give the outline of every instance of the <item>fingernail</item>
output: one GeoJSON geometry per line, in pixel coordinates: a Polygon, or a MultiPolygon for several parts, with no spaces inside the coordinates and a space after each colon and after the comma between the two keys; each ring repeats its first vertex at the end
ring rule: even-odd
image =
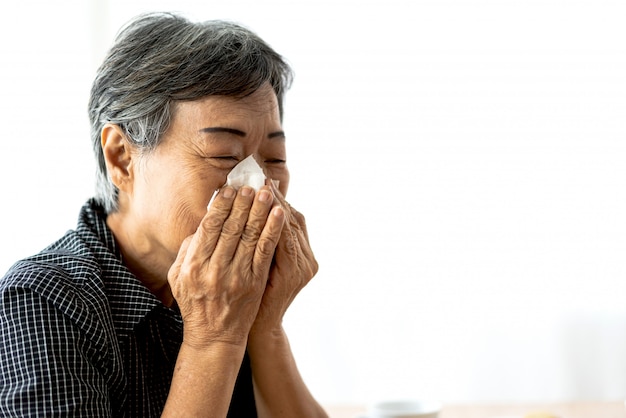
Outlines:
{"type": "Polygon", "coordinates": [[[264,202],[265,202],[269,201],[271,197],[271,193],[269,191],[265,190],[261,190],[259,194],[259,201],[264,202]]]}
{"type": "Polygon", "coordinates": [[[249,187],[243,187],[241,190],[242,197],[243,196],[248,196],[252,194],[253,191],[254,190],[249,187]]]}
{"type": "Polygon", "coordinates": [[[277,206],[272,210],[272,214],[277,217],[283,217],[284,213],[283,207],[277,206]]]}
{"type": "Polygon", "coordinates": [[[235,191],[234,189],[230,187],[226,187],[223,192],[223,196],[226,198],[230,198],[229,199],[235,196],[235,191]]]}

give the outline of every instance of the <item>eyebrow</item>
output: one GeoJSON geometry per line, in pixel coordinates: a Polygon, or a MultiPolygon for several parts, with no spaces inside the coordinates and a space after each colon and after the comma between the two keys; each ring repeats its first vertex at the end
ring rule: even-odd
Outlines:
{"type": "MultiPolygon", "coordinates": [[[[200,129],[200,132],[207,133],[227,133],[235,135],[241,137],[245,137],[246,133],[240,130],[232,128],[222,127],[207,127],[200,129]]],[[[275,131],[277,132],[272,132],[268,134],[268,139],[276,138],[285,137],[284,131],[275,131]]]]}
{"type": "Polygon", "coordinates": [[[200,129],[200,132],[209,133],[218,133],[223,132],[233,134],[237,136],[244,137],[246,136],[245,132],[236,129],[223,127],[206,127],[208,128],[204,128],[200,129]]]}

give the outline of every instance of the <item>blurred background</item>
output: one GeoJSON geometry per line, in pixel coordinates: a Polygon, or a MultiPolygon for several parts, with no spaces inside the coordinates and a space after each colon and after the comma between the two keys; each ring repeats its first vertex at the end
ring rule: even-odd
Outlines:
{"type": "Polygon", "coordinates": [[[285,123],[292,177],[289,201],[307,216],[311,240],[322,269],[294,303],[285,322],[302,375],[317,398],[325,404],[360,403],[383,397],[435,397],[448,402],[503,401],[602,400],[624,399],[626,391],[626,2],[597,0],[437,0],[312,0],[298,1],[85,0],[25,1],[4,5],[0,33],[0,270],[6,271],[15,260],[40,250],[75,225],[80,206],[93,194],[94,165],[89,138],[86,106],[92,77],[120,26],[139,13],[158,10],[177,11],[193,20],[229,19],[253,29],[289,60],[296,72],[295,84],[287,96],[285,123]]]}

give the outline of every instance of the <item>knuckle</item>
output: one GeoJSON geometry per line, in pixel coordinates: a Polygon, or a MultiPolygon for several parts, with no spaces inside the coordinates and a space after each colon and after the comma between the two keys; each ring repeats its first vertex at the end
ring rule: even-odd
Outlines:
{"type": "Polygon", "coordinates": [[[293,232],[287,234],[285,242],[285,249],[287,253],[291,255],[299,253],[298,252],[299,246],[298,241],[296,237],[293,232]]]}
{"type": "Polygon", "coordinates": [[[276,242],[268,237],[263,237],[258,240],[257,245],[257,251],[261,256],[269,257],[273,256],[274,251],[276,247],[276,242]]]}
{"type": "Polygon", "coordinates": [[[234,219],[230,218],[229,219],[225,221],[222,227],[222,234],[228,236],[238,236],[242,231],[242,227],[238,221],[234,219]]]}
{"type": "Polygon", "coordinates": [[[234,294],[241,294],[245,289],[245,282],[244,277],[241,273],[236,270],[229,272],[229,279],[227,285],[228,292],[234,294]]]}
{"type": "Polygon", "coordinates": [[[214,216],[206,216],[201,222],[199,230],[205,232],[213,232],[218,231],[222,228],[223,220],[218,217],[214,216]]]}
{"type": "Polygon", "coordinates": [[[252,224],[247,224],[242,234],[241,240],[245,242],[253,242],[257,240],[261,234],[261,229],[258,225],[252,224]]]}
{"type": "Polygon", "coordinates": [[[202,270],[203,264],[201,261],[195,258],[192,258],[186,262],[181,265],[179,269],[179,276],[185,278],[198,276],[202,270]]]}
{"type": "Polygon", "coordinates": [[[310,267],[310,276],[311,278],[317,274],[319,270],[319,266],[318,262],[314,259],[313,260],[310,267]]]}
{"type": "Polygon", "coordinates": [[[291,209],[293,215],[300,224],[305,224],[306,222],[305,216],[303,214],[292,208],[291,209]]]}

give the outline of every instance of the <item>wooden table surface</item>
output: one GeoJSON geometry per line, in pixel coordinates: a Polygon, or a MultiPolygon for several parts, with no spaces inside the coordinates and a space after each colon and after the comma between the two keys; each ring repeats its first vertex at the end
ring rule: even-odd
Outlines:
{"type": "MultiPolygon", "coordinates": [[[[615,401],[613,402],[573,402],[541,404],[491,404],[469,405],[444,405],[439,418],[531,418],[535,414],[543,413],[560,418],[626,418],[626,410],[624,401],[615,401]]],[[[331,418],[354,418],[365,413],[365,408],[358,406],[347,406],[334,405],[325,407],[331,418]]]]}

